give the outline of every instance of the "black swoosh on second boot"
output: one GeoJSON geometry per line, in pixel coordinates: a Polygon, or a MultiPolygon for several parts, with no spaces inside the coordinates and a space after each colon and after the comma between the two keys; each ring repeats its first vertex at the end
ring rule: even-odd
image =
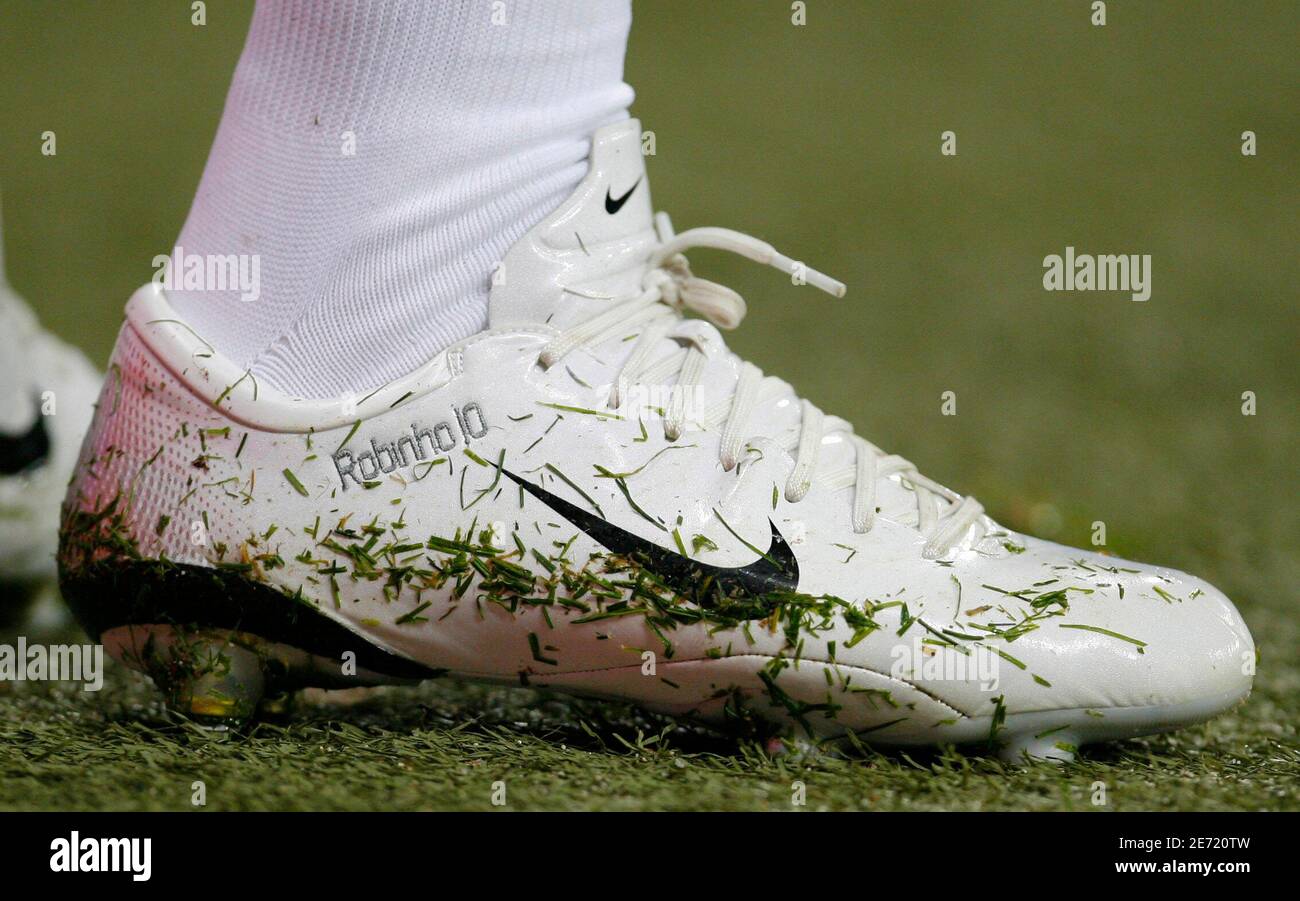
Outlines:
{"type": "Polygon", "coordinates": [[[50,441],[45,422],[45,417],[38,412],[35,419],[28,431],[21,435],[11,435],[0,433],[0,475],[13,475],[24,471],[44,461],[48,456],[50,449],[50,441]]]}

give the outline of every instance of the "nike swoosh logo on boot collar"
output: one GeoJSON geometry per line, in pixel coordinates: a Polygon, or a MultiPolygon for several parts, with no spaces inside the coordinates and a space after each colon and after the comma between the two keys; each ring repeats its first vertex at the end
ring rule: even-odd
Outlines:
{"type": "Polygon", "coordinates": [[[698,599],[712,585],[728,597],[750,597],[774,591],[796,592],[799,579],[799,568],[795,554],[770,518],[771,542],[768,551],[752,562],[740,567],[719,567],[696,561],[621,529],[604,519],[591,514],[502,468],[503,473],[529,493],[564,517],[612,553],[630,557],[681,595],[698,599]]]}
{"type": "Polygon", "coordinates": [[[611,189],[607,187],[607,194],[605,200],[605,209],[608,214],[612,215],[618,212],[640,184],[641,178],[638,178],[631,188],[625,193],[618,198],[612,198],[611,189]]]}

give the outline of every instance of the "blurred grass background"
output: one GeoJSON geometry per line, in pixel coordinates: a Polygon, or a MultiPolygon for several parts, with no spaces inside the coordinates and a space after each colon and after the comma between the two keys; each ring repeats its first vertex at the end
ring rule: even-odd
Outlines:
{"type": "MultiPolygon", "coordinates": [[[[1089,2],[807,2],[807,25],[793,26],[787,1],[699,3],[636,0],[626,78],[639,92],[633,111],[656,134],[657,156],[650,162],[654,199],[679,228],[715,223],[748,231],[850,284],[844,300],[790,290],[781,277],[719,254],[693,253],[696,271],[738,288],[750,302],[750,317],[731,340],[734,348],[930,475],[976,496],[1007,525],[1081,545],[1101,520],[1115,552],[1195,571],[1237,598],[1263,652],[1256,696],[1239,714],[1185,736],[1134,743],[1102,755],[1113,778],[1140,786],[1120,806],[1295,806],[1300,657],[1297,477],[1297,152],[1300,148],[1300,9],[1295,2],[1108,2],[1105,27],[1091,25],[1089,2]],[[1071,245],[1085,253],[1151,254],[1153,297],[1137,304],[1122,293],[1047,293],[1041,286],[1043,257],[1071,245]],[[958,416],[940,416],[940,394],[956,391],[958,416]],[[940,134],[956,132],[958,156],[940,155],[940,134]],[[1258,156],[1241,155],[1241,132],[1258,134],[1258,156]],[[1242,416],[1242,391],[1256,392],[1258,416],[1242,416]],[[1280,795],[1265,773],[1289,772],[1280,795]],[[1168,768],[1141,765],[1169,754],[1168,768]]],[[[0,6],[0,170],[8,276],[49,325],[104,363],[129,293],[150,276],[152,256],[169,251],[188,211],[243,39],[252,4],[210,0],[205,27],[191,26],[189,2],[4,0],[0,6]],[[57,133],[58,156],[40,155],[41,132],[57,133]]],[[[986,760],[983,781],[909,780],[910,763],[894,757],[857,770],[828,806],[853,806],[875,790],[878,806],[1061,806],[1060,774],[1007,776],[986,760]]],[[[752,770],[723,761],[730,781],[671,800],[627,751],[626,765],[600,758],[610,791],[540,794],[536,806],[764,806],[733,786],[752,770]]],[[[33,772],[45,805],[133,806],[140,792],[67,795],[33,772]]],[[[461,713],[512,729],[479,694],[467,694],[461,713]]],[[[51,730],[33,743],[88,740],[51,730]]],[[[51,704],[32,687],[13,704],[51,704]]],[[[245,807],[268,797],[246,783],[245,807]]],[[[925,766],[968,768],[936,758],[925,766]]],[[[357,792],[340,784],[339,805],[357,792]]]]}

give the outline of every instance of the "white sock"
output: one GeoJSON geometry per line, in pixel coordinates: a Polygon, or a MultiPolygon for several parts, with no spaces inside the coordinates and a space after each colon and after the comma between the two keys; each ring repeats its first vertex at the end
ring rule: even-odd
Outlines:
{"type": "Polygon", "coordinates": [[[563,201],[586,173],[591,132],[625,117],[634,93],[622,80],[631,0],[514,0],[496,5],[483,0],[370,0],[259,0],[212,150],[178,244],[184,255],[257,255],[259,297],[241,301],[241,290],[172,290],[177,311],[213,346],[247,368],[264,384],[304,397],[330,397],[365,391],[415,369],[449,344],[484,329],[492,269],[516,240],[563,201]],[[355,155],[344,154],[348,132],[355,136],[355,155]]]}

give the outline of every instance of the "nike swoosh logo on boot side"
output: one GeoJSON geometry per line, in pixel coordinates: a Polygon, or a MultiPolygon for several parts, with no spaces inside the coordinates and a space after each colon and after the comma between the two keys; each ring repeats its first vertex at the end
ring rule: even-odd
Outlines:
{"type": "Polygon", "coordinates": [[[45,417],[38,411],[34,422],[25,434],[17,436],[0,434],[0,475],[15,475],[45,460],[50,450],[50,442],[45,423],[45,417]]]}
{"type": "Polygon", "coordinates": [[[702,588],[716,587],[725,595],[751,597],[774,591],[793,592],[797,590],[799,569],[795,554],[770,518],[771,542],[767,552],[754,561],[741,567],[719,567],[696,561],[621,529],[605,520],[587,512],[502,468],[503,473],[529,493],[560,514],[611,552],[632,558],[680,594],[693,598],[700,598],[702,588]]]}
{"type": "Polygon", "coordinates": [[[641,180],[639,177],[631,188],[619,198],[613,198],[611,194],[611,189],[607,187],[607,194],[605,200],[605,208],[607,213],[611,215],[616,214],[622,207],[639,185],[641,180]]]}

